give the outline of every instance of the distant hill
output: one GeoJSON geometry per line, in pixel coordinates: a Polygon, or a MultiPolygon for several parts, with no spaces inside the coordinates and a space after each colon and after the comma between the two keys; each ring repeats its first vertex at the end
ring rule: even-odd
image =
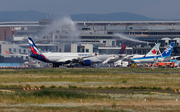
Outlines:
{"type": "MultiPolygon", "coordinates": [[[[87,17],[89,21],[93,21],[93,17],[94,19],[94,21],[149,21],[156,20],[158,19],[149,18],[142,15],[130,13],[124,12],[115,12],[117,13],[101,14],[78,14],[70,15],[73,21],[87,21],[87,17]]],[[[38,11],[28,10],[30,11],[0,11],[0,22],[17,21],[39,21],[43,19],[47,19],[47,13],[43,13],[38,11]]],[[[51,19],[55,19],[57,17],[61,17],[63,16],[52,14],[51,15],[51,19]]],[[[160,19],[158,20],[162,20],[164,19],[160,19]]]]}
{"type": "Polygon", "coordinates": [[[29,10],[31,11],[0,11],[0,22],[11,21],[38,21],[47,17],[45,16],[48,14],[40,12],[36,11],[29,10]]]}
{"type": "Polygon", "coordinates": [[[88,16],[88,20],[91,21],[93,20],[93,16],[95,21],[149,21],[154,20],[156,19],[149,18],[142,15],[130,13],[124,12],[117,12],[117,13],[101,14],[79,14],[71,15],[72,20],[81,21],[86,21],[88,16]]]}

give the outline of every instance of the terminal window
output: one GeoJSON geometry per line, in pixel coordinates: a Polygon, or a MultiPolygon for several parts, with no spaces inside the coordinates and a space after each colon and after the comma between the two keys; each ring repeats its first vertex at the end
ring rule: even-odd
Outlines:
{"type": "Polygon", "coordinates": [[[84,52],[84,49],[82,49],[82,52],[84,52]]]}
{"type": "Polygon", "coordinates": [[[89,49],[86,49],[86,52],[89,52],[89,49]]]}

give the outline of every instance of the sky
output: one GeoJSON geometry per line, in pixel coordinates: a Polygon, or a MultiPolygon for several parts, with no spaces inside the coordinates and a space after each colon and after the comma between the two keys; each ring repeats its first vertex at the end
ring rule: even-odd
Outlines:
{"type": "Polygon", "coordinates": [[[0,11],[23,11],[34,10],[46,13],[52,12],[50,13],[55,14],[64,15],[79,14],[83,14],[87,13],[96,14],[104,14],[118,12],[126,12],[143,15],[150,18],[157,19],[180,19],[180,0],[0,0],[0,11]]]}

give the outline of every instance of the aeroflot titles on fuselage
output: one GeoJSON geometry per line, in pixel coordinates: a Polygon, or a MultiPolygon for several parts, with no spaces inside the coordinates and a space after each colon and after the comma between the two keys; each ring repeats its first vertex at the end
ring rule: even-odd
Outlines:
{"type": "Polygon", "coordinates": [[[78,54],[78,56],[94,56],[91,54],[78,54]]]}

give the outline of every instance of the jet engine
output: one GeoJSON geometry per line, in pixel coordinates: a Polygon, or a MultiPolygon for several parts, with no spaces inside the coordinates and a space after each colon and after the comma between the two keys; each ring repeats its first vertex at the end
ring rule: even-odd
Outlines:
{"type": "Polygon", "coordinates": [[[90,60],[85,60],[81,63],[83,64],[81,65],[88,66],[92,65],[92,61],[90,60]]]}

